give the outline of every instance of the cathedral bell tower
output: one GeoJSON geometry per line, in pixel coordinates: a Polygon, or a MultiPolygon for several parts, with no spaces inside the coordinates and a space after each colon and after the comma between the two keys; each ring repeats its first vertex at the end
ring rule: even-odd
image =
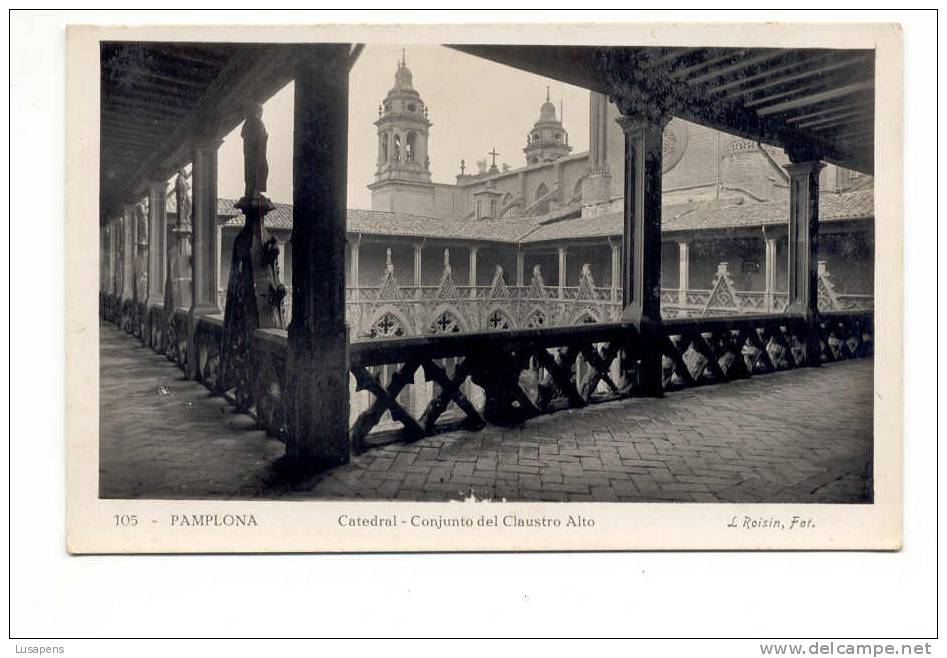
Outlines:
{"type": "Polygon", "coordinates": [[[407,67],[403,49],[402,57],[397,66],[394,85],[388,92],[378,111],[378,118],[374,123],[377,129],[378,141],[377,165],[374,182],[368,186],[373,196],[373,209],[428,214],[432,212],[433,197],[428,146],[429,130],[432,124],[429,120],[427,107],[413,86],[412,73],[407,67]]]}
{"type": "Polygon", "coordinates": [[[379,117],[375,123],[378,134],[378,160],[376,174],[376,182],[392,179],[430,181],[430,163],[428,155],[428,139],[431,123],[428,119],[428,111],[418,92],[412,87],[412,72],[408,69],[403,54],[395,75],[395,84],[379,107],[379,117]]]}
{"type": "Polygon", "coordinates": [[[540,116],[527,136],[527,144],[524,151],[528,165],[554,161],[567,155],[571,152],[572,148],[568,143],[568,133],[564,128],[561,120],[557,118],[555,106],[550,100],[548,86],[546,98],[540,109],[540,116]]]}

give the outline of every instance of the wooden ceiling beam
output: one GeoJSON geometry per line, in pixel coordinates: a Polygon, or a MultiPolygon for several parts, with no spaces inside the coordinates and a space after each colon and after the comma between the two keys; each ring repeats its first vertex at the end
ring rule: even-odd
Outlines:
{"type": "Polygon", "coordinates": [[[167,97],[169,96],[186,100],[192,101],[200,94],[169,84],[160,84],[147,82],[139,79],[127,79],[119,83],[111,82],[107,87],[107,92],[113,92],[109,87],[114,87],[131,94],[135,94],[139,92],[154,93],[167,97]]]}
{"type": "Polygon", "coordinates": [[[742,57],[747,51],[744,49],[727,49],[726,53],[713,57],[707,59],[671,73],[671,78],[676,79],[680,79],[686,77],[692,73],[701,70],[719,63],[731,60],[736,57],[742,57]]]}
{"type": "Polygon", "coordinates": [[[145,126],[140,124],[122,123],[110,122],[103,122],[101,126],[101,132],[115,134],[124,133],[133,136],[149,138],[150,137],[161,139],[167,132],[165,127],[157,126],[145,126]]]}
{"type": "Polygon", "coordinates": [[[761,53],[720,69],[715,69],[706,73],[686,80],[687,84],[692,85],[699,85],[714,79],[722,77],[734,72],[744,70],[784,56],[792,51],[784,49],[777,49],[761,53]]]}
{"type": "Polygon", "coordinates": [[[126,76],[111,76],[110,81],[114,84],[120,84],[120,81],[125,78],[145,78],[173,84],[183,86],[200,89],[206,86],[207,81],[198,79],[190,78],[178,75],[170,75],[155,70],[132,64],[119,64],[111,66],[111,71],[120,72],[126,74],[126,76]]]}
{"type": "MultiPolygon", "coordinates": [[[[830,72],[839,70],[864,62],[868,57],[862,56],[843,60],[821,66],[792,75],[773,79],[768,82],[750,87],[741,91],[732,93],[727,96],[728,99],[743,98],[765,91],[765,90],[821,75],[830,72]]],[[[754,102],[759,99],[755,99],[749,102],[754,102]]]]}
{"type": "Polygon", "coordinates": [[[874,80],[866,80],[839,87],[834,87],[818,93],[763,107],[757,110],[758,116],[769,116],[783,112],[787,110],[819,104],[825,101],[847,96],[874,88],[874,80]]]}
{"type": "Polygon", "coordinates": [[[156,105],[186,112],[191,102],[177,96],[172,96],[128,89],[122,90],[108,89],[110,90],[103,89],[102,96],[102,102],[117,101],[121,103],[134,105],[142,101],[150,105],[156,105]]]}
{"type": "Polygon", "coordinates": [[[136,107],[126,104],[116,104],[109,102],[103,104],[103,109],[102,114],[103,120],[113,117],[125,117],[130,115],[140,117],[149,120],[164,122],[173,122],[181,120],[185,114],[179,111],[170,110],[153,105],[143,105],[136,107]]]}
{"type": "Polygon", "coordinates": [[[814,112],[806,112],[784,119],[786,123],[791,125],[810,120],[831,116],[843,112],[850,111],[863,105],[861,101],[845,101],[835,104],[828,108],[819,110],[814,112]]]}
{"type": "Polygon", "coordinates": [[[681,58],[698,52],[705,49],[694,47],[671,47],[661,55],[652,59],[642,66],[647,69],[674,63],[681,58]]]}
{"type": "MultiPolygon", "coordinates": [[[[717,85],[712,89],[713,93],[718,93],[763,79],[769,80],[775,75],[790,72],[796,72],[801,66],[811,66],[816,62],[829,60],[837,55],[829,53],[820,55],[804,57],[769,70],[745,77],[741,77],[721,85],[717,85]]],[[[741,95],[739,93],[733,94],[727,98],[737,98],[741,95]]]]}
{"type": "Polygon", "coordinates": [[[836,139],[843,136],[855,133],[864,133],[870,131],[873,135],[874,122],[873,117],[854,121],[838,126],[832,126],[813,129],[817,132],[833,131],[832,138],[836,139]]]}
{"type": "Polygon", "coordinates": [[[874,117],[874,112],[873,108],[863,108],[848,112],[832,115],[831,116],[798,124],[798,128],[820,130],[836,125],[843,124],[856,119],[866,118],[873,121],[874,117]]]}

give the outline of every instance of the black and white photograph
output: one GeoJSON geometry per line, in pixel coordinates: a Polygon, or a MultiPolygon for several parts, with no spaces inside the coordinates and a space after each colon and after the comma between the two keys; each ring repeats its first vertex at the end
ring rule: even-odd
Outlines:
{"type": "MultiPolygon", "coordinates": [[[[538,655],[742,656],[936,656],[938,615],[938,168],[936,12],[767,9],[729,10],[371,10],[17,10],[10,13],[10,351],[9,530],[10,640],[17,655],[185,656],[361,654],[353,639],[409,640],[394,655],[442,656],[445,646],[411,639],[633,639],[631,645],[534,644],[538,655]]],[[[520,654],[525,647],[456,643],[455,657],[520,654]]]]}
{"type": "Polygon", "coordinates": [[[103,41],[101,47],[99,226],[101,263],[99,491],[102,498],[292,498],[431,501],[462,500],[597,502],[872,503],[875,226],[874,194],[875,54],[872,49],[360,44],[296,45],[103,41]]]}

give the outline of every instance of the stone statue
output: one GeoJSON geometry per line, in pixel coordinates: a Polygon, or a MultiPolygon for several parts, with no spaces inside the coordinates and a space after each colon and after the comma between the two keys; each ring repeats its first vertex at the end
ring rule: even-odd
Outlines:
{"type": "Polygon", "coordinates": [[[245,199],[259,198],[266,190],[268,167],[266,156],[268,134],[262,121],[263,107],[254,103],[241,131],[241,136],[243,140],[245,181],[245,199]]]}
{"type": "Polygon", "coordinates": [[[187,182],[187,175],[183,167],[178,170],[174,186],[176,204],[178,219],[177,223],[179,227],[185,227],[190,224],[191,216],[191,205],[189,193],[189,186],[187,182]]]}

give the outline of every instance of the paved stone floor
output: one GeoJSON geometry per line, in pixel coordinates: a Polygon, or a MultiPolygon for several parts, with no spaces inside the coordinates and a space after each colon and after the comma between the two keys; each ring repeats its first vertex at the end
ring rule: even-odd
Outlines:
{"type": "Polygon", "coordinates": [[[661,399],[624,400],[540,417],[512,429],[490,427],[478,432],[456,431],[405,444],[375,448],[353,459],[349,464],[291,486],[276,474],[283,445],[256,428],[252,417],[234,412],[224,399],[187,380],[173,364],[109,324],[101,324],[100,493],[107,498],[249,498],[260,497],[443,500],[469,497],[515,500],[844,503],[871,501],[872,360],[862,360],[768,375],[733,383],[674,392],[661,399]]]}

